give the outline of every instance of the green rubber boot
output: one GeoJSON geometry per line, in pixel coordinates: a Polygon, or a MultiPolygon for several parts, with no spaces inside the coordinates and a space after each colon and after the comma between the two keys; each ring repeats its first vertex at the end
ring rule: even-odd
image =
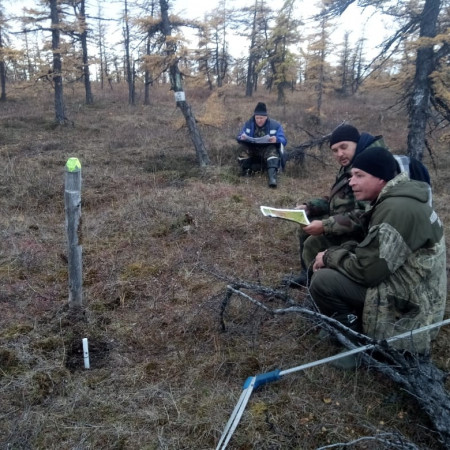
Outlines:
{"type": "Polygon", "coordinates": [[[271,157],[267,159],[268,182],[269,187],[274,188],[278,187],[277,186],[277,175],[279,164],[279,158],[275,157],[271,157]]]}

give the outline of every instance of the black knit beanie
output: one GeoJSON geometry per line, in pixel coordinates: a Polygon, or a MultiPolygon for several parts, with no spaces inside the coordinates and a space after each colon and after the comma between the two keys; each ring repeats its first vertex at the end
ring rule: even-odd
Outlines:
{"type": "Polygon", "coordinates": [[[395,177],[397,173],[397,164],[393,155],[386,149],[382,147],[371,147],[361,152],[355,159],[351,168],[356,168],[368,173],[378,178],[389,181],[395,177]]]}
{"type": "Polygon", "coordinates": [[[350,125],[341,125],[334,130],[331,135],[330,140],[330,147],[339,142],[345,141],[349,141],[353,142],[358,143],[360,138],[360,134],[358,130],[354,126],[350,125]]]}
{"type": "Polygon", "coordinates": [[[258,102],[254,111],[254,115],[265,116],[267,116],[267,109],[266,104],[262,102],[258,102]]]}

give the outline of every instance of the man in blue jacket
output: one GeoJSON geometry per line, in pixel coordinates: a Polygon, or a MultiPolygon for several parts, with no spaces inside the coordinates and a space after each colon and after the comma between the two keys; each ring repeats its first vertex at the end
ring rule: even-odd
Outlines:
{"type": "Polygon", "coordinates": [[[268,186],[272,188],[277,188],[277,172],[282,162],[280,158],[282,150],[287,143],[283,128],[281,124],[268,116],[266,104],[259,101],[254,111],[254,115],[245,123],[237,137],[237,141],[242,144],[244,152],[238,159],[242,169],[242,175],[250,175],[255,171],[267,168],[268,176],[268,186]]]}

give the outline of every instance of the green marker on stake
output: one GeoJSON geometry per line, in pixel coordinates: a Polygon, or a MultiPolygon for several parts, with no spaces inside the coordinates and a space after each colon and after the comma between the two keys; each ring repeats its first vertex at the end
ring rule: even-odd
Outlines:
{"type": "Polygon", "coordinates": [[[73,172],[81,169],[81,164],[78,158],[72,157],[68,159],[66,163],[66,167],[69,172],[73,172]]]}

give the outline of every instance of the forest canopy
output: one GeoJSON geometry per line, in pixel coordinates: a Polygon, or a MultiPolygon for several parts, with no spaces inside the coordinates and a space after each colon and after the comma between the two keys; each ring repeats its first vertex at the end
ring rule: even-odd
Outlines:
{"type": "MultiPolygon", "coordinates": [[[[426,133],[450,118],[448,91],[448,44],[449,0],[402,1],[378,0],[330,0],[319,2],[315,12],[308,8],[309,2],[297,0],[285,0],[277,4],[256,0],[244,5],[220,1],[200,18],[193,19],[173,2],[165,0],[117,1],[112,3],[92,0],[53,0],[28,2],[20,11],[4,0],[0,4],[0,61],[1,99],[6,100],[8,86],[44,84],[55,91],[55,120],[62,125],[68,120],[64,110],[63,85],[74,83],[84,83],[87,105],[94,102],[90,83],[99,83],[102,89],[113,89],[114,84],[127,83],[129,104],[135,105],[137,89],[144,91],[142,103],[149,104],[154,83],[169,83],[173,91],[183,92],[185,80],[212,92],[229,85],[240,87],[248,98],[261,89],[276,92],[278,105],[286,102],[286,92],[295,89],[311,92],[314,114],[320,119],[323,95],[328,92],[336,92],[342,95],[353,95],[366,86],[382,88],[388,85],[397,85],[401,94],[395,101],[407,103],[410,120],[407,152],[420,159],[427,148],[426,133]],[[341,16],[349,13],[351,8],[356,30],[344,30],[339,26],[341,16]],[[380,24],[385,21],[389,24],[389,32],[375,49],[371,38],[375,34],[380,38],[380,24]],[[230,49],[238,36],[241,51],[238,56],[230,49]],[[355,40],[355,31],[363,25],[364,34],[355,40]]],[[[190,112],[187,107],[184,112],[188,120],[190,112]]],[[[176,106],[186,105],[178,101],[176,106]]]]}

